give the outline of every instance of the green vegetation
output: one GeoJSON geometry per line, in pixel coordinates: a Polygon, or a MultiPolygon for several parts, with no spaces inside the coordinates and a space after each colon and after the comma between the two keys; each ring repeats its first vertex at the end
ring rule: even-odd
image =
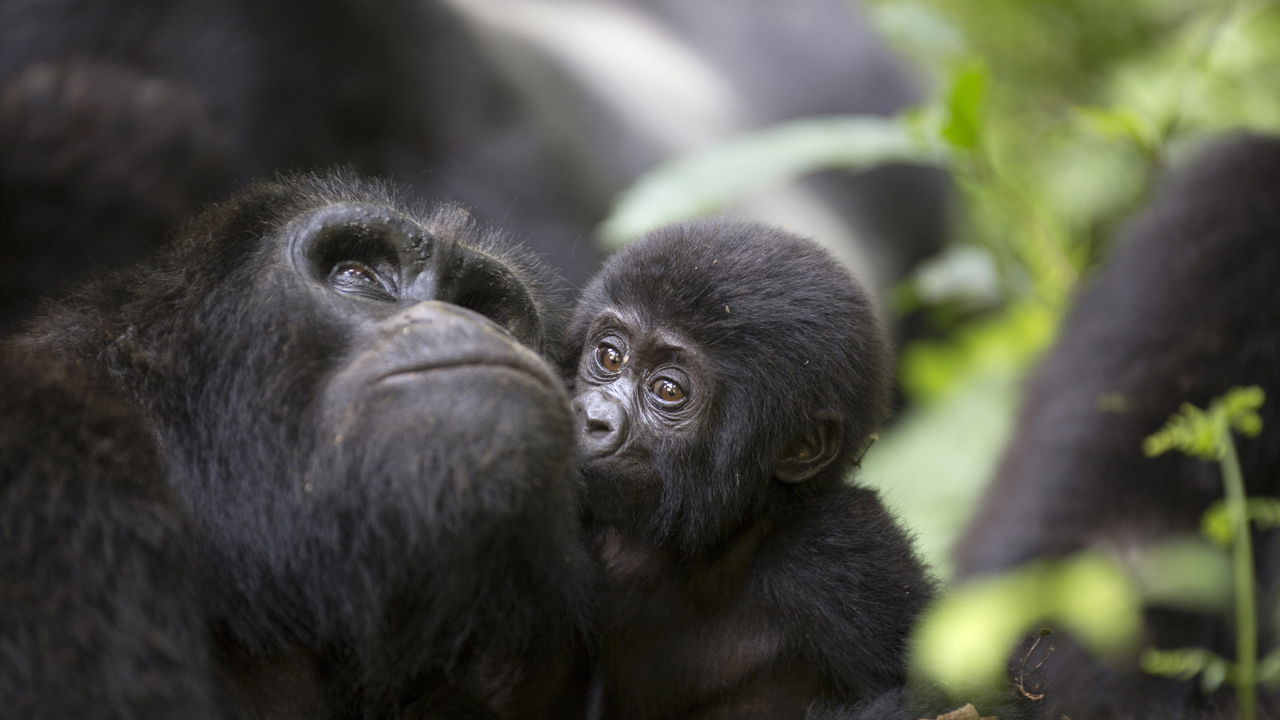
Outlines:
{"type": "MultiPolygon", "coordinates": [[[[1212,403],[1207,411],[1186,404],[1160,431],[1147,438],[1143,451],[1151,457],[1174,449],[1204,460],[1219,461],[1226,495],[1224,502],[1206,513],[1203,525],[1206,534],[1228,550],[1231,557],[1237,660],[1231,663],[1203,649],[1167,651],[1148,650],[1143,658],[1143,668],[1152,673],[1188,677],[1200,672],[1205,690],[1212,691],[1226,680],[1237,687],[1241,720],[1256,720],[1256,689],[1259,681],[1280,681],[1280,674],[1260,677],[1257,654],[1258,626],[1256,603],[1257,592],[1250,532],[1252,519],[1257,518],[1270,525],[1277,515],[1277,501],[1267,497],[1248,500],[1231,431],[1255,437],[1261,430],[1262,420],[1256,411],[1264,402],[1263,390],[1256,387],[1235,389],[1212,403]]],[[[1274,653],[1267,663],[1268,673],[1280,672],[1280,653],[1274,653]]]]}
{"type": "Polygon", "coordinates": [[[914,667],[927,681],[941,684],[958,699],[981,698],[1007,684],[1006,661],[1024,634],[1040,625],[1067,631],[1100,657],[1125,658],[1137,648],[1141,618],[1139,608],[1146,602],[1211,611],[1230,611],[1235,622],[1237,657],[1233,662],[1202,648],[1142,651],[1140,661],[1146,672],[1185,679],[1199,675],[1206,693],[1228,682],[1237,688],[1241,720],[1255,720],[1257,686],[1280,684],[1280,651],[1258,661],[1258,620],[1250,525],[1271,526],[1280,523],[1280,502],[1271,498],[1247,498],[1231,432],[1254,436],[1262,429],[1257,410],[1265,400],[1259,387],[1235,388],[1203,410],[1187,405],[1143,445],[1148,457],[1174,450],[1220,464],[1226,498],[1204,514],[1203,532],[1217,549],[1185,539],[1147,548],[1123,567],[1118,559],[1091,551],[1054,562],[1038,562],[989,580],[971,583],[947,593],[927,614],[916,635],[914,667]],[[1217,590],[1231,588],[1230,596],[1217,590]]]}

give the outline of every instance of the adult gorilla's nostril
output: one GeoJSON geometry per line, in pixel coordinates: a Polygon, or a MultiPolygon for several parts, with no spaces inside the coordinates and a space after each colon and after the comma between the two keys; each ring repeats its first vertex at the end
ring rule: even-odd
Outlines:
{"type": "Polygon", "coordinates": [[[580,435],[579,440],[581,449],[590,456],[605,456],[614,452],[625,443],[628,427],[628,418],[625,410],[619,403],[598,390],[592,390],[578,396],[572,404],[580,422],[580,435]]]}

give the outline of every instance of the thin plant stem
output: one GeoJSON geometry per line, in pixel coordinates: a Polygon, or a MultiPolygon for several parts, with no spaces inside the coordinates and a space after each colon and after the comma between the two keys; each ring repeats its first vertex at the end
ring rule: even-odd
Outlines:
{"type": "Polygon", "coordinates": [[[1236,681],[1240,720],[1256,720],[1257,637],[1256,632],[1257,621],[1252,547],[1244,484],[1229,426],[1224,422],[1221,431],[1221,465],[1228,509],[1233,531],[1232,554],[1237,644],[1236,681]]]}

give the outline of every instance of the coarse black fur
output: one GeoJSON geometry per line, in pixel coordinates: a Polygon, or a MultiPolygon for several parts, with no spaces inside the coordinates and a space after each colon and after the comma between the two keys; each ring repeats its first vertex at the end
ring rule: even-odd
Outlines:
{"type": "MultiPolygon", "coordinates": [[[[1154,459],[1143,456],[1142,442],[1186,402],[1202,407],[1234,386],[1259,385],[1267,394],[1260,437],[1235,437],[1248,494],[1275,497],[1280,485],[1280,243],[1280,138],[1245,135],[1218,142],[1168,179],[1154,201],[1077,299],[1057,342],[1030,381],[1013,438],[981,507],[957,549],[957,565],[962,578],[999,571],[1041,556],[1056,556],[1098,545],[1119,551],[1198,530],[1202,513],[1224,494],[1217,465],[1172,452],[1154,459]]],[[[1033,682],[1046,692],[1041,715],[1099,718],[1195,718],[1234,715],[1230,689],[1206,698],[1194,683],[1168,680],[1101,665],[1061,637],[1056,651],[1033,682]]],[[[1233,631],[1225,620],[1162,607],[1150,607],[1144,643],[1162,648],[1203,647],[1231,656],[1233,631]]],[[[1269,620],[1280,562],[1275,531],[1255,533],[1257,570],[1263,587],[1264,649],[1273,646],[1275,629],[1269,620]]],[[[1280,717],[1280,699],[1270,695],[1263,704],[1265,717],[1280,717]]]]}
{"type": "Polygon", "coordinates": [[[906,537],[872,490],[845,484],[885,412],[888,381],[886,342],[866,294],[830,255],[810,242],[759,224],[705,221],[667,227],[616,254],[585,290],[570,324],[565,369],[575,373],[588,516],[608,580],[599,628],[606,717],[802,717],[814,702],[864,700],[904,682],[904,647],[911,624],[933,590],[906,537]],[[684,400],[663,403],[654,398],[676,383],[684,400]]]}
{"type": "Polygon", "coordinates": [[[549,279],[540,266],[452,206],[411,209],[384,186],[335,176],[305,177],[258,185],[205,213],[155,259],[96,282],[46,313],[6,347],[5,383],[37,388],[7,401],[4,428],[0,619],[0,705],[44,718],[98,699],[122,717],[208,717],[558,717],[573,710],[573,651],[585,622],[590,567],[580,538],[570,452],[573,440],[569,402],[556,371],[537,354],[556,346],[562,322],[549,279]]]}
{"type": "Polygon", "coordinates": [[[96,385],[73,365],[35,353],[7,347],[0,357],[0,375],[5,387],[0,400],[0,572],[0,698],[9,717],[218,717],[212,702],[212,667],[204,631],[193,619],[198,596],[190,574],[191,556],[183,541],[190,527],[165,483],[148,424],[135,408],[111,386],[96,385]],[[93,676],[94,682],[74,681],[93,676]]]}

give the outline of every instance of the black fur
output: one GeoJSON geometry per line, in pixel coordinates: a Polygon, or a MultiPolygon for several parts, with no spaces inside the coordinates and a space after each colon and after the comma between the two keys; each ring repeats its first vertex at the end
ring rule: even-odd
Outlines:
{"type": "Polygon", "coordinates": [[[330,176],[258,185],[193,221],[176,244],[149,262],[97,282],[40,318],[28,334],[11,341],[5,383],[38,388],[13,399],[4,421],[3,571],[0,643],[0,704],[48,717],[84,698],[100,699],[125,717],[199,716],[299,717],[561,715],[556,692],[571,680],[571,648],[583,624],[588,583],[568,454],[573,439],[568,400],[554,370],[536,354],[556,344],[561,323],[548,280],[539,266],[451,206],[412,210],[381,186],[330,176]],[[68,369],[49,374],[33,364],[68,369]]]}
{"type": "MultiPolygon", "coordinates": [[[[1141,443],[1186,401],[1201,407],[1233,386],[1257,384],[1267,392],[1262,436],[1236,440],[1249,494],[1275,497],[1280,483],[1280,243],[1280,139],[1243,135],[1212,147],[1167,181],[1153,204],[1078,298],[1058,341],[1030,381],[1013,438],[981,508],[958,547],[957,565],[964,578],[1006,569],[1036,557],[1060,555],[1098,544],[1119,549],[1196,531],[1203,511],[1223,494],[1217,466],[1173,452],[1154,459],[1143,457],[1141,443]]],[[[1230,712],[1230,690],[1205,699],[1193,682],[1177,682],[1104,667],[1061,638],[1057,650],[1044,668],[1044,718],[1215,717],[1214,712],[1230,712]]],[[[1146,643],[1165,648],[1200,646],[1231,654],[1231,630],[1220,620],[1162,608],[1150,608],[1146,643]]],[[[1265,588],[1275,588],[1278,557],[1273,533],[1258,533],[1257,567],[1265,588]]],[[[1280,703],[1273,697],[1267,701],[1268,717],[1280,716],[1280,703]]]]}
{"type": "Polygon", "coordinates": [[[0,700],[10,717],[216,717],[211,691],[212,667],[198,611],[189,550],[183,541],[190,527],[163,481],[161,466],[145,419],[110,386],[96,386],[73,366],[48,357],[7,347],[0,359],[0,373],[5,389],[0,399],[0,519],[0,654],[6,658],[0,671],[0,700]]]}
{"type": "Polygon", "coordinates": [[[585,290],[570,325],[566,369],[574,369],[589,517],[608,579],[600,631],[607,717],[802,717],[813,702],[862,700],[904,682],[904,646],[910,625],[933,591],[907,539],[873,491],[844,484],[885,413],[888,378],[885,340],[868,298],[840,265],[813,243],[761,225],[708,221],[662,229],[615,255],[585,290]],[[811,476],[798,482],[781,481],[783,458],[820,423],[819,417],[838,423],[826,439],[835,451],[811,476]],[[683,404],[660,411],[646,392],[664,378],[678,380],[686,394],[683,404]],[[603,342],[626,359],[617,373],[603,371],[596,350],[603,342]]]}

